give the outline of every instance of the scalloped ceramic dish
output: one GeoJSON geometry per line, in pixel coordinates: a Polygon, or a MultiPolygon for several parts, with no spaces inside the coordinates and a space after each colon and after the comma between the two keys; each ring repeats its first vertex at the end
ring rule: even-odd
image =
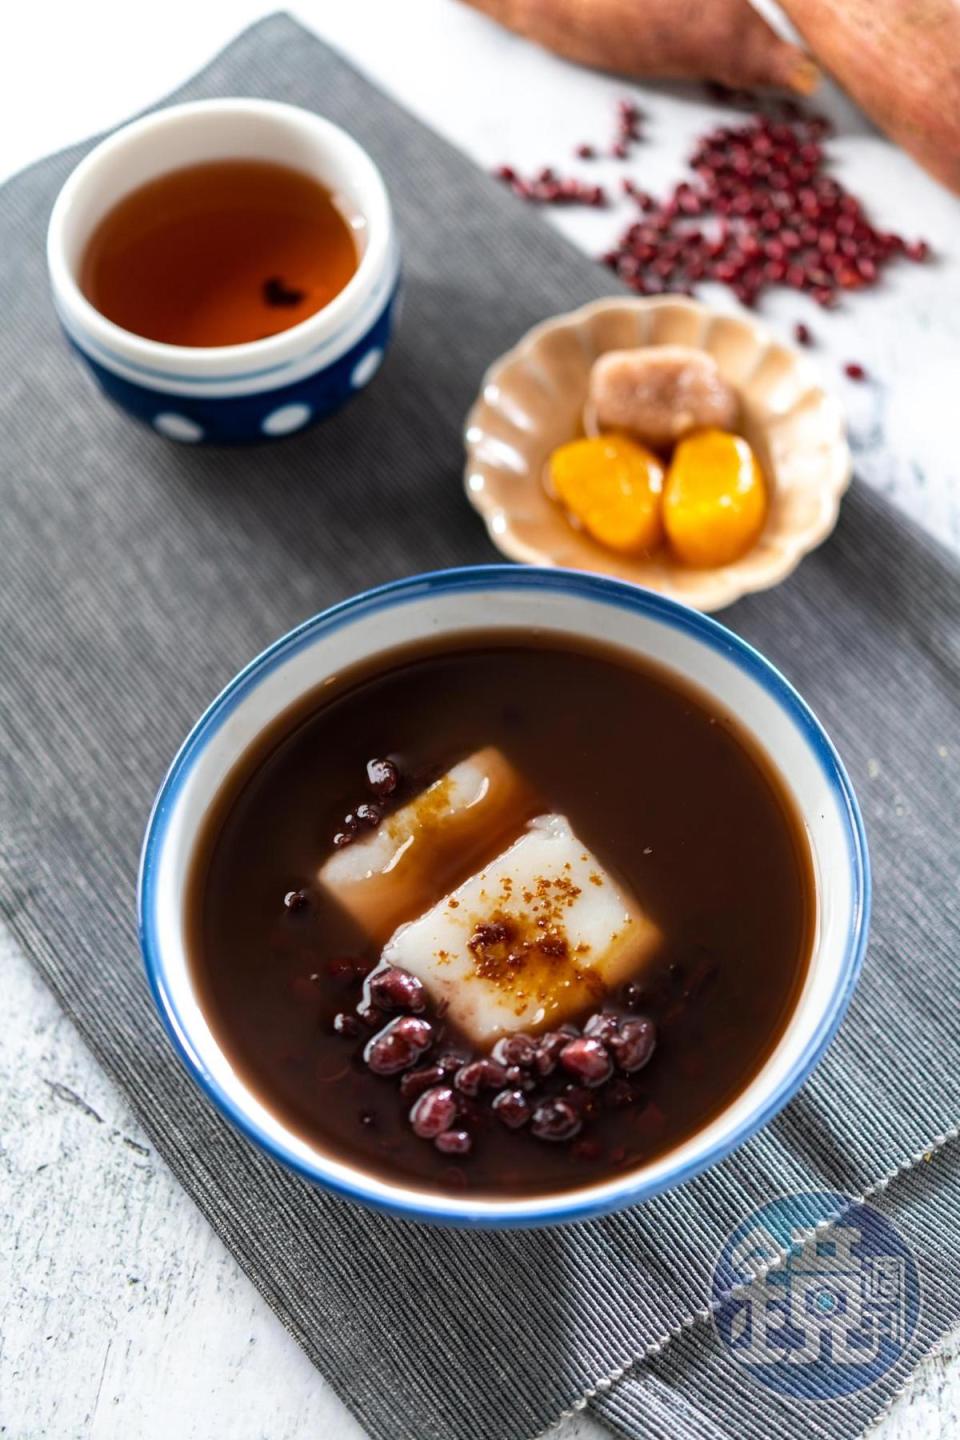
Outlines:
{"type": "Polygon", "coordinates": [[[724,313],[683,297],[602,300],[537,326],[489,369],[466,424],[467,463],[465,481],[468,498],[484,519],[494,544],[511,559],[607,574],[636,583],[704,611],[718,610],[745,594],[775,586],[832,531],[852,471],[843,415],[837,400],[826,393],[807,360],[749,317],[724,313]],[[628,557],[612,553],[572,524],[544,487],[548,456],[557,447],[590,429],[584,409],[592,361],[607,350],[676,343],[707,350],[742,398],[742,431],[754,448],[772,488],[767,522],[757,543],[735,563],[709,570],[682,566],[665,550],[651,556],[628,557]]]}

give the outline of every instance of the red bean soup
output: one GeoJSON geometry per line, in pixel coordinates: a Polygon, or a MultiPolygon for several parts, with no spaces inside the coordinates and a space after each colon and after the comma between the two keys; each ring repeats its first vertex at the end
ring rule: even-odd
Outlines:
{"type": "Polygon", "coordinates": [[[707,1124],[752,1080],[782,1035],[803,984],[814,932],[815,898],[810,849],[800,817],[776,773],[732,718],[678,679],[622,651],[569,637],[493,632],[403,648],[305,698],[276,722],[234,768],[200,836],[188,886],[188,946],[202,1005],[230,1059],[271,1110],[320,1149],[396,1183],[487,1197],[521,1197],[585,1187],[655,1159],[707,1124]]]}

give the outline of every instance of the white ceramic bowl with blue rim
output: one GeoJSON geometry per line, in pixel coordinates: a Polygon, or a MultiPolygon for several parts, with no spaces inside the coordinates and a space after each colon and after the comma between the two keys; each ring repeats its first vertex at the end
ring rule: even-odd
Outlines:
{"type": "Polygon", "coordinates": [[[106,393],[123,408],[171,439],[191,443],[242,443],[273,439],[299,431],[333,413],[375,376],[390,339],[398,282],[398,248],[389,199],[379,171],[365,151],[344,130],[315,114],[280,102],[238,98],[194,102],[154,112],[119,130],[91,151],[70,175],[56,200],[48,228],[47,254],[54,304],[68,338],[106,393]],[[250,343],[215,347],[177,346],[149,340],[112,323],[89,302],[77,284],[85,247],[100,220],[125,194],[162,174],[196,163],[238,158],[277,162],[309,174],[327,186],[352,226],[360,255],[358,268],[344,289],[320,311],[285,331],[250,343]]]}
{"type": "Polygon", "coordinates": [[[803,1083],[827,1048],[850,999],[866,945],[870,889],[868,855],[859,807],[841,761],[819,722],[794,689],[759,653],[715,621],[664,598],[612,579],[563,570],[489,565],[413,577],[357,596],[303,624],[254,660],[217,698],[184,743],[157,797],[142,852],[139,900],[141,942],[150,984],[173,1043],[201,1089],[236,1126],[270,1155],[324,1188],[385,1211],[422,1221],[481,1227],[536,1226],[584,1219],[645,1200],[715,1164],[773,1117],[803,1083]],[[454,637],[491,629],[514,631],[526,638],[535,630],[603,641],[667,668],[733,714],[766,753],[797,803],[812,848],[817,898],[815,941],[806,981],[785,1032],[760,1072],[719,1116],[677,1147],[643,1167],[567,1193],[500,1200],[433,1191],[378,1177],[311,1142],[284,1123],[233,1067],[203,1013],[188,963],[184,899],[188,873],[203,820],[233,766],[277,716],[330,677],[427,636],[454,637]]]}

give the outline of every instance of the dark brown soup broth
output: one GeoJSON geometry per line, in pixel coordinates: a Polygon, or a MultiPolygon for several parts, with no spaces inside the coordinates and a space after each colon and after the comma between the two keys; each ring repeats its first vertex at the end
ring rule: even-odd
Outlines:
{"type": "MultiPolygon", "coordinates": [[[[480,633],[450,648],[434,643],[397,651],[387,669],[355,671],[282,718],[236,766],[197,845],[188,896],[190,951],[205,1010],[225,1050],[272,1109],[318,1146],[393,1180],[484,1195],[526,1195],[578,1187],[649,1161],[696,1132],[746,1086],[768,1056],[787,1023],[804,978],[812,941],[815,901],[809,845],[793,803],[751,741],[707,699],[621,651],[571,639],[480,633]],[[365,1040],[333,1033],[333,1016],[356,1005],[362,983],[344,957],[376,963],[379,951],[313,882],[344,816],[364,795],[366,762],[374,755],[398,757],[401,802],[466,755],[491,743],[500,748],[552,809],[567,814],[578,836],[659,925],[665,939],[638,979],[640,990],[607,995],[604,1008],[649,1014],[659,1032],[655,1056],[637,1075],[577,1097],[587,1108],[576,1140],[552,1144],[504,1127],[482,1100],[467,1105],[472,1153],[451,1159],[412,1133],[396,1078],[377,1077],[362,1062],[365,1040]],[[301,887],[309,898],[300,908],[286,908],[284,896],[301,887]]],[[[473,1052],[463,1036],[444,1020],[438,1051],[473,1052]]],[[[569,1075],[548,1082],[560,1094],[569,1075]]]]}

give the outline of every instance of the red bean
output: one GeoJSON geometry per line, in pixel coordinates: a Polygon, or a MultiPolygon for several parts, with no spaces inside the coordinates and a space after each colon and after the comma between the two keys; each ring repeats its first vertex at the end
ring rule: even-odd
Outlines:
{"type": "Polygon", "coordinates": [[[457,1090],[468,1096],[475,1097],[482,1089],[497,1089],[506,1083],[507,1073],[506,1067],[490,1058],[483,1058],[471,1062],[458,1069],[454,1077],[454,1084],[457,1090]]]}
{"type": "Polygon", "coordinates": [[[497,1040],[491,1052],[491,1058],[504,1066],[518,1065],[527,1068],[534,1065],[537,1051],[536,1042],[527,1034],[521,1032],[510,1036],[504,1036],[497,1040]]]}
{"type": "MultiPolygon", "coordinates": [[[[738,125],[715,128],[700,139],[691,158],[692,178],[683,179],[660,203],[640,191],[629,177],[621,182],[622,191],[639,205],[650,222],[640,231],[634,223],[625,229],[616,246],[603,253],[602,262],[638,294],[656,294],[668,289],[686,291],[699,280],[716,280],[731,287],[744,304],[753,304],[768,285],[783,284],[808,292],[825,308],[832,308],[843,292],[872,286],[880,280],[882,267],[898,253],[920,262],[930,255],[925,241],[906,242],[872,227],[859,200],[823,171],[826,160],[820,141],[831,128],[824,119],[796,109],[775,120],[763,112],[738,125]],[[755,271],[747,264],[762,247],[766,263],[755,271]],[[690,217],[712,216],[706,228],[689,226],[690,217]],[[836,267],[821,262],[839,253],[850,263],[836,267]],[[723,217],[732,217],[727,230],[723,217]]],[[[606,195],[575,180],[561,180],[548,168],[531,181],[521,181],[511,167],[501,167],[497,174],[527,199],[539,203],[605,204],[606,195]]],[[[612,154],[623,159],[639,135],[640,112],[623,101],[612,154]]],[[[577,151],[586,159],[594,148],[582,145],[577,151]]]]}
{"type": "Polygon", "coordinates": [[[567,1100],[560,1098],[552,1098],[544,1101],[534,1109],[531,1125],[532,1132],[537,1138],[553,1142],[561,1142],[571,1139],[578,1134],[582,1126],[582,1119],[577,1109],[567,1100]]]}
{"type": "Polygon", "coordinates": [[[462,1130],[446,1130],[435,1137],[433,1142],[436,1149],[442,1154],[460,1156],[468,1154],[472,1148],[472,1139],[468,1131],[462,1130]]]}
{"type": "Polygon", "coordinates": [[[414,1065],[417,1058],[417,1051],[400,1036],[389,1030],[384,1030],[371,1038],[364,1050],[364,1060],[373,1073],[383,1076],[396,1074],[414,1065]]]}
{"type": "Polygon", "coordinates": [[[492,1110],[500,1121],[510,1129],[519,1129],[527,1123],[531,1115],[531,1106],[525,1094],[519,1089],[504,1089],[493,1099],[492,1110]]]}
{"type": "Polygon", "coordinates": [[[575,1039],[571,1039],[560,1053],[560,1065],[582,1084],[590,1088],[603,1084],[613,1073],[613,1063],[609,1051],[600,1039],[585,1035],[575,1039]]]}
{"type": "Polygon", "coordinates": [[[535,1072],[542,1078],[549,1076],[555,1069],[559,1061],[560,1054],[568,1041],[568,1036],[555,1032],[548,1032],[540,1037],[537,1047],[534,1063],[535,1072]]]}
{"type": "Polygon", "coordinates": [[[409,1117],[411,1126],[418,1137],[424,1139],[434,1139],[445,1131],[450,1129],[457,1115],[457,1102],[453,1091],[448,1086],[435,1086],[422,1093],[411,1108],[409,1117]]]}
{"type": "Polygon", "coordinates": [[[406,1015],[391,1022],[391,1028],[419,1051],[427,1050],[433,1042],[434,1034],[432,1025],[422,1018],[406,1015]]]}
{"type": "Polygon", "coordinates": [[[388,758],[373,758],[367,761],[366,768],[367,781],[370,788],[378,798],[384,798],[394,793],[399,783],[399,772],[395,763],[388,758]]]}
{"type": "Polygon", "coordinates": [[[417,977],[398,967],[384,966],[371,973],[366,982],[366,991],[371,1001],[384,1010],[397,1010],[415,1013],[422,1013],[427,1007],[427,993],[422,981],[417,977]]]}
{"type": "Polygon", "coordinates": [[[644,1067],[653,1055],[657,1038],[656,1028],[653,1021],[647,1017],[638,1017],[624,1022],[621,1028],[619,1037],[609,1043],[617,1067],[626,1073],[634,1073],[644,1067]]]}
{"type": "Polygon", "coordinates": [[[439,1084],[445,1079],[445,1072],[439,1064],[406,1071],[401,1077],[400,1086],[401,1097],[408,1100],[414,1100],[427,1089],[439,1084]]]}
{"type": "Polygon", "coordinates": [[[396,1074],[413,1066],[424,1051],[429,1048],[433,1038],[432,1026],[428,1022],[412,1016],[405,1016],[392,1021],[369,1040],[363,1052],[365,1062],[375,1074],[386,1076],[396,1074]]]}

